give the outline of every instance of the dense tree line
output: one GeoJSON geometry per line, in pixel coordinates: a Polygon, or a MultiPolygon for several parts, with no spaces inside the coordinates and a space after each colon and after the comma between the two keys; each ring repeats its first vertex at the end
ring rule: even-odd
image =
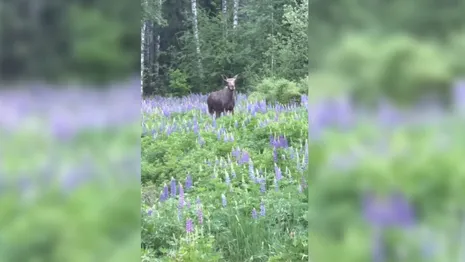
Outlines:
{"type": "MultiPolygon", "coordinates": [[[[238,87],[240,91],[248,91],[267,78],[280,78],[297,82],[302,81],[307,75],[308,62],[316,70],[339,67],[346,63],[363,68],[361,53],[366,57],[370,48],[376,53],[382,53],[375,43],[368,44],[370,37],[393,46],[384,50],[399,49],[403,40],[405,46],[421,45],[435,50],[437,54],[428,58],[438,67],[442,64],[448,73],[441,75],[440,79],[455,77],[465,74],[465,66],[457,59],[464,56],[463,40],[465,35],[465,2],[456,0],[439,1],[427,0],[419,2],[411,0],[375,1],[363,0],[359,1],[337,0],[330,3],[320,0],[310,1],[310,47],[307,40],[308,2],[299,0],[143,0],[140,5],[131,1],[115,0],[94,0],[46,1],[4,0],[0,9],[0,73],[2,79],[27,79],[104,81],[125,76],[143,68],[143,87],[145,95],[160,94],[182,95],[191,92],[207,92],[219,88],[221,84],[221,74],[230,75],[239,74],[238,87]],[[359,35],[359,57],[354,58],[354,50],[349,48],[355,38],[347,36],[355,32],[359,35]],[[411,43],[406,45],[406,40],[395,36],[400,34],[410,37],[411,43]],[[440,57],[449,61],[437,62],[440,57]],[[328,59],[337,53],[340,57],[328,59]]],[[[347,80],[333,78],[333,82],[343,82],[347,80]]],[[[378,82],[389,82],[381,76],[378,82]]],[[[311,81],[322,79],[318,74],[311,81]]],[[[423,72],[442,70],[431,68],[423,72]]],[[[336,72],[342,76],[348,72],[336,72]]],[[[427,61],[426,57],[418,61],[427,61]]]]}
{"type": "MultiPolygon", "coordinates": [[[[354,68],[368,66],[360,62],[363,58],[363,49],[372,49],[379,54],[380,66],[400,67],[386,58],[381,57],[381,47],[378,51],[375,44],[369,46],[369,39],[377,39],[390,45],[384,50],[395,50],[400,48],[402,41],[427,45],[435,45],[439,53],[451,48],[442,46],[451,43],[451,37],[464,32],[465,18],[465,2],[453,0],[449,1],[436,1],[428,0],[419,2],[411,0],[377,1],[360,1],[338,0],[329,2],[320,0],[310,1],[310,46],[307,37],[308,2],[296,0],[181,0],[171,1],[145,0],[142,32],[144,39],[141,47],[143,51],[144,76],[143,90],[145,94],[180,95],[192,92],[208,92],[221,86],[221,74],[240,74],[238,85],[239,91],[248,91],[266,78],[283,78],[290,81],[303,81],[307,75],[309,61],[316,74],[312,81],[321,80],[321,75],[342,76],[348,72],[339,72],[333,63],[352,64],[354,68]],[[352,40],[361,42],[357,45],[361,51],[354,57],[353,50],[349,48],[352,40]],[[320,75],[322,69],[328,71],[320,75]]],[[[369,85],[387,85],[386,76],[378,76],[377,82],[369,85]]],[[[322,80],[322,82],[344,83],[345,79],[322,80]]],[[[419,54],[419,62],[424,60],[423,54],[419,54]]],[[[357,83],[352,85],[362,86],[358,78],[357,83]]],[[[454,77],[461,73],[455,72],[454,77]]]]}
{"type": "Polygon", "coordinates": [[[106,81],[138,72],[140,67],[139,61],[140,29],[140,7],[137,2],[118,0],[72,0],[68,1],[52,0],[45,1],[41,0],[28,1],[22,0],[4,0],[0,7],[0,75],[3,80],[26,79],[43,79],[51,81],[67,81],[71,80],[88,81],[106,81]]]}

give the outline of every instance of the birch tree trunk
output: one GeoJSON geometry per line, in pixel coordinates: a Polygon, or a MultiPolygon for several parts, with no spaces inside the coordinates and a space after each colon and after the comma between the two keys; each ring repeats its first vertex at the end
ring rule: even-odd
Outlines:
{"type": "Polygon", "coordinates": [[[154,51],[154,80],[156,84],[159,84],[159,67],[160,47],[160,33],[158,29],[157,32],[155,36],[155,41],[154,46],[155,50],[154,51]]]}
{"type": "Polygon", "coordinates": [[[233,15],[233,28],[234,30],[237,26],[238,22],[238,14],[239,4],[239,0],[234,0],[233,15]]]}
{"type": "Polygon", "coordinates": [[[227,16],[227,0],[222,0],[222,12],[224,17],[226,18],[227,16]]]}
{"type": "Polygon", "coordinates": [[[198,58],[198,68],[199,74],[202,78],[203,74],[203,70],[201,60],[200,44],[198,28],[197,6],[196,0],[191,0],[191,4],[193,16],[194,28],[194,33],[196,49],[197,54],[198,58]]]}
{"type": "MultiPolygon", "coordinates": [[[[274,46],[272,47],[271,60],[271,74],[273,78],[274,76],[274,46]]],[[[274,36],[274,10],[273,8],[271,12],[272,28],[272,32],[271,34],[273,38],[274,36]]],[[[272,41],[272,44],[274,44],[274,41],[272,41]]]]}
{"type": "Polygon", "coordinates": [[[147,22],[143,21],[141,27],[141,96],[143,96],[144,92],[143,93],[144,87],[144,80],[145,62],[145,39],[146,23],[147,22]]]}
{"type": "MultiPolygon", "coordinates": [[[[156,85],[159,84],[160,84],[158,80],[159,76],[159,66],[160,46],[160,27],[158,27],[156,31],[154,45],[154,69],[153,67],[154,73],[154,80],[156,85]]],[[[162,2],[163,1],[159,0],[159,9],[158,13],[159,17],[161,17],[162,11],[162,2]]]]}

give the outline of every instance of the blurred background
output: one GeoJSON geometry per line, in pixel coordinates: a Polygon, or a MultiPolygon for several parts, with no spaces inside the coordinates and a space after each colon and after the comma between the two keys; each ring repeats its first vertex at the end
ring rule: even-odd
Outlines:
{"type": "Polygon", "coordinates": [[[140,61],[140,30],[134,30],[140,28],[140,6],[125,0],[113,1],[104,0],[88,1],[81,0],[71,1],[22,1],[4,0],[0,11],[2,22],[0,36],[2,51],[0,55],[2,80],[24,79],[55,81],[81,81],[104,82],[121,78],[125,78],[132,74],[139,75],[140,61]]]}
{"type": "Polygon", "coordinates": [[[465,167],[462,162],[465,155],[463,144],[465,136],[464,99],[464,66],[463,62],[464,40],[464,20],[462,14],[465,9],[463,1],[418,1],[338,1],[332,2],[310,1],[309,34],[310,74],[308,78],[310,166],[309,171],[309,206],[310,256],[316,261],[462,261],[465,257],[465,227],[464,204],[465,167]]]}
{"type": "MultiPolygon", "coordinates": [[[[276,100],[283,103],[306,93],[315,104],[347,96],[362,122],[357,128],[325,132],[322,138],[326,147],[310,149],[310,161],[324,178],[313,183],[310,210],[315,260],[344,259],[350,261],[378,260],[407,261],[460,261],[464,256],[464,157],[463,92],[465,22],[463,1],[331,1],[314,1],[309,4],[302,1],[264,1],[228,2],[227,12],[232,12],[226,28],[218,15],[223,12],[220,1],[148,1],[141,17],[139,4],[128,1],[20,1],[6,0],[1,2],[0,47],[0,175],[1,200],[0,223],[0,260],[8,261],[127,261],[140,254],[140,182],[139,178],[140,92],[140,58],[143,62],[143,90],[146,95],[183,95],[208,92],[221,86],[221,74],[240,74],[239,91],[253,94],[256,99],[276,100]],[[364,207],[360,201],[367,189],[388,194],[395,189],[408,196],[392,199],[409,199],[409,207],[385,209],[367,196],[364,207]],[[381,234],[385,225],[414,225],[413,230],[381,234]],[[191,11],[194,2],[199,8],[195,15],[191,11]],[[141,58],[140,33],[144,36],[141,58]],[[308,77],[308,62],[312,69],[308,77]]],[[[322,122],[328,121],[322,115],[311,117],[310,130],[317,129],[315,118],[322,122]]],[[[343,113],[328,113],[344,122],[343,113]]]]}
{"type": "Polygon", "coordinates": [[[4,0],[0,5],[0,261],[133,261],[139,259],[140,234],[140,76],[140,5],[131,1],[16,1],[4,0]]]}
{"type": "MultiPolygon", "coordinates": [[[[464,105],[465,49],[465,3],[461,1],[414,1],[410,0],[380,1],[309,1],[249,1],[147,1],[144,15],[150,20],[143,24],[143,91],[146,96],[157,95],[182,97],[194,93],[206,93],[221,88],[221,74],[233,75],[240,74],[237,85],[238,91],[248,94],[248,103],[263,100],[285,104],[308,93],[309,132],[310,254],[314,261],[460,261],[465,258],[464,188],[465,184],[464,147],[465,130],[463,112],[464,105]]],[[[182,113],[188,107],[168,105],[163,113],[175,109],[182,113]]]]}

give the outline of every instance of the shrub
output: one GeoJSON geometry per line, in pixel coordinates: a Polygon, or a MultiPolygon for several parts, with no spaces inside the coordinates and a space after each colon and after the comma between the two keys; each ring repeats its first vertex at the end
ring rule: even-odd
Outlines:
{"type": "Polygon", "coordinates": [[[254,97],[264,97],[267,102],[272,104],[277,103],[284,104],[288,104],[293,101],[300,102],[301,93],[295,82],[284,79],[269,78],[265,78],[255,87],[254,91],[251,95],[254,97]]]}
{"type": "Polygon", "coordinates": [[[169,85],[171,92],[172,95],[178,97],[184,96],[190,93],[190,87],[187,81],[187,74],[177,69],[173,70],[170,70],[169,75],[169,85]]]}

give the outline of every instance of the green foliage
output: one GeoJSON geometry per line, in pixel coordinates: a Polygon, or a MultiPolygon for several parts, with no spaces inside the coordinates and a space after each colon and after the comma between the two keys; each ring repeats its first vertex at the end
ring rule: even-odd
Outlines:
{"type": "Polygon", "coordinates": [[[143,20],[146,20],[153,21],[156,26],[163,26],[161,27],[167,26],[167,22],[165,18],[163,16],[163,11],[162,11],[164,0],[158,0],[154,1],[143,1],[141,5],[142,7],[142,16],[143,20]]]}
{"type": "Polygon", "coordinates": [[[449,94],[450,85],[453,81],[453,77],[450,64],[445,54],[440,50],[438,46],[428,42],[422,41],[403,35],[396,35],[388,37],[383,37],[367,35],[349,35],[327,56],[325,69],[329,74],[340,75],[345,78],[358,101],[374,102],[381,96],[386,96],[401,104],[410,104],[418,100],[423,95],[429,93],[440,95],[445,99],[449,94]]]}
{"type": "Polygon", "coordinates": [[[351,91],[349,81],[337,74],[331,73],[324,71],[317,71],[306,77],[301,80],[298,85],[301,93],[308,91],[308,97],[309,101],[320,101],[331,98],[339,96],[351,91]]]}
{"type": "MultiPolygon", "coordinates": [[[[272,76],[285,78],[287,79],[296,80],[308,73],[308,63],[309,59],[308,52],[308,37],[307,33],[308,21],[308,1],[300,1],[300,3],[295,2],[290,4],[286,3],[284,7],[282,19],[282,25],[275,33],[270,35],[268,38],[272,44],[271,48],[266,53],[267,57],[272,59],[273,67],[271,71],[272,76]]],[[[270,62],[265,67],[271,67],[270,62]]]]}
{"type": "Polygon", "coordinates": [[[307,196],[305,190],[299,193],[298,184],[303,174],[297,167],[288,150],[278,149],[278,165],[282,171],[283,178],[279,183],[279,190],[275,192],[273,155],[270,143],[270,134],[285,135],[290,145],[300,152],[300,162],[304,154],[304,139],[307,135],[306,114],[305,108],[301,107],[292,112],[281,112],[276,120],[265,126],[260,126],[261,123],[275,118],[275,112],[258,113],[253,117],[243,111],[237,111],[233,117],[225,116],[216,120],[217,129],[223,128],[229,134],[234,135],[234,141],[224,142],[223,135],[218,138],[216,129],[211,129],[212,119],[196,110],[172,115],[167,117],[155,111],[144,116],[146,125],[156,129],[158,125],[170,126],[179,125],[177,131],[170,133],[160,132],[142,137],[142,177],[143,185],[142,228],[141,235],[144,261],[158,261],[163,257],[170,261],[307,261],[307,196]],[[189,173],[193,179],[193,188],[185,190],[184,199],[191,205],[179,209],[179,197],[171,197],[164,202],[160,202],[160,192],[173,176],[183,186],[189,173]],[[238,164],[231,152],[238,147],[247,151],[252,159],[255,176],[263,176],[267,190],[264,194],[260,192],[260,185],[251,180],[248,164],[238,164]],[[196,229],[194,235],[185,233],[187,217],[192,219],[196,229]],[[199,135],[184,126],[194,119],[198,120],[199,135]],[[266,216],[260,216],[260,202],[265,204],[266,216]],[[197,216],[199,207],[203,212],[203,224],[200,224],[197,216]],[[252,219],[251,214],[253,208],[257,209],[258,219],[252,219]],[[225,183],[226,175],[231,179],[230,187],[225,183]],[[222,205],[222,193],[227,201],[226,207],[222,205]],[[196,204],[197,197],[201,200],[201,205],[196,204]],[[199,136],[203,139],[205,143],[199,143],[199,136]]]}
{"type": "MultiPolygon", "coordinates": [[[[201,129],[200,134],[205,140],[205,145],[196,142],[197,136],[191,130],[180,127],[178,131],[169,135],[147,136],[143,137],[143,169],[156,158],[147,159],[153,151],[163,156],[163,160],[153,165],[153,173],[142,173],[144,181],[153,181],[157,188],[147,187],[146,191],[152,192],[156,200],[163,184],[173,177],[183,183],[188,172],[194,177],[194,188],[185,192],[185,198],[192,204],[191,208],[183,211],[181,220],[177,220],[177,207],[179,198],[171,198],[161,204],[156,201],[143,207],[143,212],[152,209],[158,211],[143,221],[143,229],[154,230],[142,235],[145,243],[155,243],[152,248],[162,245],[161,250],[176,252],[179,248],[178,242],[169,242],[174,234],[177,240],[184,236],[184,218],[196,218],[195,198],[200,197],[204,214],[203,232],[205,236],[215,236],[213,246],[227,261],[300,261],[309,259],[306,246],[310,245],[312,258],[324,261],[335,261],[347,259],[354,261],[368,261],[372,246],[371,229],[362,216],[364,194],[368,190],[380,193],[386,193],[396,190],[403,192],[414,206],[416,223],[410,230],[404,232],[399,229],[387,229],[385,235],[386,249],[390,260],[398,262],[398,249],[402,249],[409,261],[421,261],[421,246],[426,245],[426,241],[443,241],[447,247],[444,254],[438,255],[438,261],[453,260],[460,245],[452,233],[459,230],[463,218],[457,216],[463,209],[465,179],[463,161],[465,150],[461,145],[465,142],[465,127],[460,119],[450,114],[439,121],[418,125],[411,124],[395,129],[388,129],[370,120],[342,132],[335,129],[326,129],[319,143],[310,142],[309,166],[319,168],[318,176],[311,174],[309,181],[310,198],[306,199],[306,194],[297,194],[292,183],[283,182],[278,192],[273,190],[273,159],[269,141],[269,134],[285,134],[293,147],[299,148],[308,135],[305,108],[299,108],[292,112],[282,112],[275,118],[276,112],[257,113],[254,117],[238,109],[235,115],[217,119],[217,128],[223,128],[234,135],[235,142],[225,142],[217,138],[215,129],[204,128],[211,125],[212,120],[197,112],[183,113],[167,118],[157,114],[152,115],[151,123],[187,123],[195,116],[201,129]],[[257,184],[249,180],[248,167],[234,163],[230,166],[222,167],[232,149],[238,146],[249,151],[255,167],[266,171],[267,193],[262,195],[257,184]],[[250,217],[251,208],[257,208],[262,198],[266,204],[267,215],[254,221],[250,217]],[[225,183],[226,172],[231,175],[233,169],[237,176],[229,188],[225,183]],[[424,237],[423,232],[425,228],[439,237],[424,237]],[[221,206],[221,194],[225,194],[228,202],[227,207],[221,206]],[[265,126],[259,125],[267,120],[271,121],[265,126]],[[205,159],[211,160],[211,165],[204,163],[205,159]],[[310,230],[310,239],[307,234],[307,226],[310,230]],[[213,164],[217,158],[220,164],[213,164]]],[[[278,164],[283,171],[288,166],[290,175],[297,179],[300,173],[295,167],[288,151],[280,149],[278,164]]],[[[322,83],[331,83],[330,75],[319,73],[314,79],[320,78],[322,83]]],[[[335,88],[323,93],[322,97],[338,94],[339,90],[335,88]]]]}
{"type": "Polygon", "coordinates": [[[187,82],[187,75],[178,69],[174,70],[170,70],[170,83],[169,85],[172,95],[177,96],[179,97],[184,96],[190,93],[190,87],[188,83],[187,82]]]}
{"type": "Polygon", "coordinates": [[[450,93],[449,90],[453,80],[446,58],[439,48],[433,44],[416,40],[405,36],[397,36],[385,41],[380,47],[381,59],[381,71],[379,76],[378,83],[383,92],[396,101],[406,104],[413,101],[426,93],[440,94],[447,98],[450,93]]]}
{"type": "Polygon", "coordinates": [[[72,57],[74,57],[73,66],[77,74],[87,75],[91,81],[104,82],[114,78],[119,74],[128,70],[133,66],[127,61],[131,61],[131,54],[125,51],[122,42],[123,29],[117,21],[108,20],[97,10],[78,7],[75,7],[70,10],[70,18],[72,26],[70,30],[70,34],[73,39],[72,57]],[[96,66],[100,70],[95,70],[96,66]]]}
{"type": "Polygon", "coordinates": [[[450,44],[444,47],[448,54],[448,58],[450,59],[453,75],[456,77],[465,77],[465,59],[461,59],[465,54],[465,31],[460,33],[454,34],[448,39],[450,44]]]}
{"type": "MultiPolygon", "coordinates": [[[[465,151],[454,142],[445,144],[439,142],[442,133],[454,129],[452,141],[464,141],[464,126],[455,120],[443,120],[438,126],[434,124],[418,128],[412,127],[392,133],[384,132],[377,128],[368,133],[351,133],[352,142],[343,144],[347,139],[347,134],[341,135],[333,133],[325,138],[325,153],[332,164],[323,168],[319,178],[312,183],[309,189],[312,195],[310,199],[311,224],[314,229],[314,238],[310,240],[316,257],[338,260],[344,258],[333,254],[331,250],[346,250],[344,257],[353,255],[355,260],[364,261],[363,255],[368,250],[361,248],[368,244],[369,235],[363,220],[360,219],[361,202],[364,192],[369,189],[377,192],[386,193],[396,189],[406,194],[415,207],[415,213],[418,227],[426,226],[439,234],[458,227],[460,219],[452,218],[461,208],[461,203],[465,197],[460,187],[464,185],[465,179],[459,159],[465,156],[465,151]],[[370,147],[362,145],[368,134],[372,137],[377,137],[389,146],[382,151],[377,147],[370,147]]],[[[416,257],[411,259],[418,262],[419,244],[405,235],[396,239],[389,235],[386,240],[389,249],[403,245],[417,245],[408,249],[409,256],[416,257]]],[[[421,237],[413,237],[419,233],[415,228],[408,232],[415,240],[426,241],[421,237]]],[[[449,245],[453,247],[454,238],[447,238],[449,245]]]]}
{"type": "Polygon", "coordinates": [[[222,261],[222,257],[220,253],[214,250],[214,245],[213,247],[214,240],[213,236],[201,237],[197,234],[195,234],[180,240],[179,249],[176,253],[172,259],[176,261],[196,261],[215,262],[222,261]]]}
{"type": "Polygon", "coordinates": [[[114,132],[90,130],[85,133],[78,132],[77,138],[68,140],[64,143],[60,143],[54,138],[36,130],[45,130],[47,125],[38,121],[36,127],[42,128],[26,131],[27,127],[18,130],[11,136],[5,136],[4,129],[0,127],[2,148],[10,153],[2,156],[0,170],[3,188],[0,197],[0,232],[0,247],[1,261],[69,261],[73,262],[84,261],[130,261],[139,256],[138,248],[140,244],[140,214],[134,208],[140,201],[140,193],[137,179],[126,179],[134,174],[126,167],[116,171],[115,166],[121,164],[120,159],[128,159],[128,152],[135,152],[133,137],[138,133],[139,127],[118,127],[129,132],[114,132]],[[26,170],[22,159],[27,151],[28,163],[26,170]],[[83,159],[90,160],[84,164],[83,159]],[[39,146],[31,149],[31,145],[39,146]]]}
{"type": "Polygon", "coordinates": [[[0,56],[0,64],[9,66],[1,66],[1,78],[15,80],[24,79],[66,82],[72,81],[83,82],[104,82],[124,78],[140,69],[140,21],[134,17],[140,15],[140,7],[131,2],[102,0],[94,1],[67,1],[51,0],[36,5],[30,9],[28,15],[24,16],[24,8],[19,1],[5,1],[0,9],[0,15],[3,19],[0,31],[0,38],[2,49],[0,56]]]}
{"type": "Polygon", "coordinates": [[[251,95],[254,99],[257,98],[264,97],[268,103],[276,103],[287,104],[293,101],[299,102],[301,94],[299,88],[295,82],[284,79],[270,78],[264,78],[260,83],[255,86],[254,91],[251,95]]]}

